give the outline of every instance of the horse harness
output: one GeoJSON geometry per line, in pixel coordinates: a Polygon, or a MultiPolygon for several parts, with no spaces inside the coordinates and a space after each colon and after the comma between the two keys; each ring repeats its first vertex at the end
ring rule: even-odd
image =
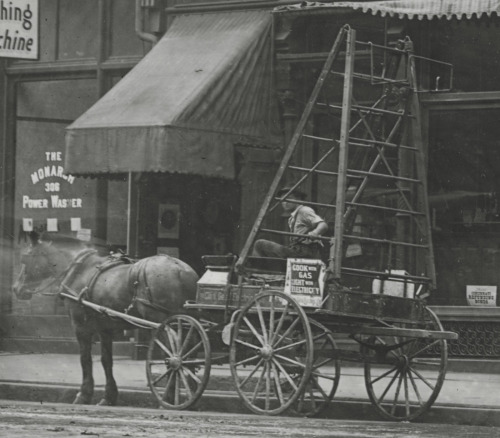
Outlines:
{"type": "MultiPolygon", "coordinates": [[[[152,293],[147,281],[146,270],[146,262],[139,263],[135,260],[123,254],[119,253],[110,255],[103,264],[97,265],[94,273],[86,285],[79,291],[70,288],[63,279],[61,283],[61,288],[76,297],[80,303],[84,300],[92,301],[93,290],[98,279],[103,273],[121,265],[127,264],[138,268],[130,270],[128,283],[129,287],[133,288],[134,292],[131,302],[128,307],[124,309],[124,313],[128,314],[136,308],[136,302],[167,314],[168,310],[164,307],[154,303],[152,293]],[[147,299],[142,298],[138,296],[139,287],[142,280],[147,299]]],[[[81,264],[90,256],[96,253],[96,250],[88,250],[79,254],[65,272],[67,275],[73,266],[81,264]]]]}

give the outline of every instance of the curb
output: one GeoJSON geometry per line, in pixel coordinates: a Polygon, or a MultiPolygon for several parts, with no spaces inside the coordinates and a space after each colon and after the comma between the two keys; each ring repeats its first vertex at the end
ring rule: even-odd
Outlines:
{"type": "MultiPolygon", "coordinates": [[[[500,427],[500,407],[482,406],[445,405],[435,404],[430,410],[415,422],[421,423],[436,424],[451,424],[500,427]]],[[[45,403],[64,403],[71,404],[78,391],[78,387],[71,385],[64,385],[0,381],[0,395],[1,399],[45,403]]],[[[368,401],[341,399],[333,399],[330,408],[320,417],[326,419],[364,421],[384,421],[368,401]]],[[[192,410],[203,412],[219,412],[237,414],[252,414],[243,404],[236,393],[225,391],[216,391],[206,390],[198,403],[192,410]]],[[[143,408],[157,408],[158,406],[152,394],[147,389],[121,388],[119,396],[119,406],[143,408]]],[[[102,397],[104,391],[102,387],[96,387],[94,398],[94,403],[98,402],[102,397]]]]}

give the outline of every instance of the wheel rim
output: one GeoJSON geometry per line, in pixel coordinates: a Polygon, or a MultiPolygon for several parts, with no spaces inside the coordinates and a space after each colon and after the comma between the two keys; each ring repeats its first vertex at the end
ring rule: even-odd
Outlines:
{"type": "Polygon", "coordinates": [[[289,296],[280,292],[268,291],[258,295],[243,309],[236,320],[230,346],[230,366],[236,389],[244,404],[252,411],[259,414],[276,415],[282,413],[292,405],[303,391],[310,376],[313,358],[311,329],[304,310],[289,296]]]}
{"type": "MultiPolygon", "coordinates": [[[[420,339],[397,336],[373,336],[364,340],[365,346],[361,348],[363,352],[373,359],[375,353],[379,352],[379,357],[384,356],[383,360],[374,359],[376,363],[365,361],[365,382],[369,397],[374,405],[384,418],[392,420],[413,420],[425,413],[432,405],[438,396],[444,381],[447,365],[447,341],[442,339],[420,339]],[[384,348],[389,349],[387,353],[383,353],[384,348]],[[388,364],[386,358],[393,363],[388,364]]],[[[437,317],[430,309],[426,309],[427,313],[425,323],[418,328],[436,331],[444,331],[437,317]]]]}
{"type": "Polygon", "coordinates": [[[341,368],[340,361],[334,355],[337,348],[335,341],[330,331],[321,324],[311,319],[310,323],[313,341],[313,358],[311,375],[304,390],[298,398],[293,407],[294,411],[299,415],[310,417],[317,416],[328,407],[336,392],[339,383],[341,372],[341,368]]]}
{"type": "Polygon", "coordinates": [[[178,315],[169,318],[154,332],[149,346],[146,367],[149,387],[161,406],[172,409],[189,409],[201,396],[208,383],[211,365],[211,354],[209,340],[202,325],[195,319],[186,315],[178,315]]]}

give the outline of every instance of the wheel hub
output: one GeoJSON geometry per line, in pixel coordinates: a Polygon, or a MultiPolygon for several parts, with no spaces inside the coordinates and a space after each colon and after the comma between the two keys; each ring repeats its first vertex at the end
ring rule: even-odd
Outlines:
{"type": "Polygon", "coordinates": [[[179,369],[182,363],[182,361],[180,357],[179,356],[175,356],[173,357],[168,359],[167,361],[167,365],[171,367],[171,368],[175,370],[179,369]]]}
{"type": "Polygon", "coordinates": [[[262,358],[266,360],[267,361],[271,359],[273,355],[273,349],[270,345],[266,344],[266,345],[262,347],[260,351],[262,358]]]}

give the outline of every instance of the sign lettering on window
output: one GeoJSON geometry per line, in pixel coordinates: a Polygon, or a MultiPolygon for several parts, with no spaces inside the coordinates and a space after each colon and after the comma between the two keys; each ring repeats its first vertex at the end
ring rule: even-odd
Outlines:
{"type": "Polygon", "coordinates": [[[38,60],[39,52],[39,4],[38,0],[0,0],[0,57],[38,60]]]}

